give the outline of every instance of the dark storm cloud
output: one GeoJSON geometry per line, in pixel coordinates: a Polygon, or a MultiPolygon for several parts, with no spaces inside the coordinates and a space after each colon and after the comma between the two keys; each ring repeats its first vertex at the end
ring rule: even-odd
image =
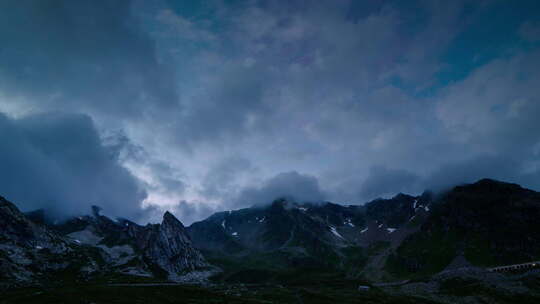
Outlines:
{"type": "Polygon", "coordinates": [[[242,138],[238,136],[254,131],[251,129],[258,126],[249,123],[250,119],[255,120],[266,114],[270,115],[273,106],[264,103],[265,88],[270,80],[267,74],[255,68],[249,68],[233,65],[224,64],[225,74],[221,75],[216,82],[209,83],[204,88],[203,93],[194,100],[189,100],[183,105],[187,110],[175,122],[175,127],[182,136],[178,137],[182,143],[196,144],[200,142],[208,142],[219,143],[223,141],[227,143],[242,138]]]}
{"type": "MultiPolygon", "coordinates": [[[[25,102],[51,110],[83,112],[97,112],[103,116],[111,115],[116,118],[139,116],[172,107],[177,102],[173,74],[163,65],[157,62],[153,41],[140,29],[138,21],[131,14],[131,1],[81,1],[61,0],[57,1],[23,0],[21,1],[0,1],[0,40],[3,44],[0,48],[0,88],[5,94],[13,96],[26,96],[25,102]]],[[[18,100],[19,106],[24,101],[18,100]]]]}
{"type": "MultiPolygon", "coordinates": [[[[417,193],[427,188],[440,188],[485,177],[516,181],[535,187],[540,166],[539,107],[540,61],[536,15],[530,4],[495,1],[293,1],[281,2],[255,1],[219,1],[193,5],[178,5],[169,1],[22,1],[0,4],[0,111],[19,117],[31,113],[63,111],[91,116],[104,143],[97,140],[91,145],[108,151],[113,165],[136,176],[148,194],[145,205],[157,205],[178,212],[178,216],[188,222],[213,211],[267,203],[283,195],[302,201],[329,199],[336,202],[359,203],[398,192],[417,193]]],[[[62,188],[63,178],[55,178],[47,186],[74,201],[77,187],[62,188]]],[[[61,166],[66,172],[85,171],[72,161],[61,166]]],[[[67,148],[71,137],[61,127],[56,132],[67,148]]],[[[23,120],[3,119],[20,128],[23,120]]],[[[45,177],[36,174],[33,178],[44,182],[45,177]]]]}
{"type": "Polygon", "coordinates": [[[200,192],[206,197],[212,199],[217,199],[227,197],[227,199],[231,199],[231,195],[238,190],[236,185],[239,175],[254,171],[256,170],[247,159],[237,156],[233,156],[228,158],[225,158],[214,166],[208,171],[201,184],[202,188],[200,192]]]}
{"type": "Polygon", "coordinates": [[[360,188],[360,197],[367,198],[373,198],[386,195],[394,195],[399,192],[411,192],[415,193],[422,190],[419,187],[420,177],[409,171],[396,169],[390,169],[378,166],[370,169],[368,176],[362,184],[360,188]]]}
{"type": "Polygon", "coordinates": [[[246,206],[268,204],[278,198],[288,198],[298,202],[320,202],[325,199],[325,195],[320,188],[316,177],[299,173],[294,171],[279,174],[264,182],[261,186],[244,189],[236,199],[237,204],[241,206],[246,206]]]}
{"type": "Polygon", "coordinates": [[[361,185],[359,197],[368,200],[383,196],[392,196],[399,192],[416,195],[425,190],[429,190],[437,193],[447,190],[456,185],[467,183],[473,183],[484,178],[489,178],[508,182],[517,183],[525,187],[536,189],[540,189],[540,171],[537,164],[528,165],[532,163],[507,155],[492,155],[487,154],[465,160],[442,164],[427,175],[420,176],[408,171],[402,170],[390,169],[383,167],[375,167],[370,170],[370,174],[361,185]]]}
{"type": "Polygon", "coordinates": [[[520,27],[519,34],[526,40],[530,42],[535,42],[540,40],[540,22],[536,21],[538,22],[526,22],[520,27]]]}
{"type": "Polygon", "coordinates": [[[183,200],[170,208],[171,211],[175,212],[184,224],[188,225],[192,223],[203,219],[218,211],[238,209],[269,204],[279,198],[286,198],[294,201],[318,203],[324,201],[327,196],[321,188],[316,177],[292,171],[280,173],[268,179],[260,181],[257,186],[251,186],[247,187],[237,184],[240,176],[256,169],[244,159],[236,157],[232,157],[221,162],[211,169],[202,184],[201,193],[210,201],[194,201],[190,202],[183,200]],[[224,199],[218,205],[209,203],[217,199],[224,199]]]}
{"type": "Polygon", "coordinates": [[[146,193],[139,188],[137,180],[124,168],[118,164],[113,153],[103,146],[90,118],[84,115],[60,114],[44,114],[31,116],[21,119],[12,119],[0,113],[0,137],[2,141],[0,145],[0,193],[24,210],[43,208],[57,216],[64,216],[89,213],[91,204],[105,206],[105,213],[133,219],[146,193]]]}
{"type": "MultiPolygon", "coordinates": [[[[14,2],[0,2],[0,111],[12,111],[16,116],[26,115],[30,116],[12,122],[11,126],[19,131],[24,148],[21,153],[30,159],[18,158],[8,163],[7,158],[1,161],[3,166],[8,166],[14,172],[20,171],[20,177],[4,185],[2,193],[26,208],[46,207],[62,215],[86,212],[90,203],[105,205],[104,213],[133,218],[145,216],[140,209],[146,190],[182,192],[185,186],[168,164],[147,155],[131,159],[135,154],[131,153],[135,146],[128,137],[105,148],[98,133],[109,133],[109,129],[124,128],[130,123],[146,126],[142,130],[150,130],[152,121],[159,121],[179,110],[174,72],[159,61],[153,41],[132,13],[132,1],[77,1],[65,0],[55,1],[23,0],[14,2]],[[153,183],[137,179],[125,168],[128,161],[142,164],[152,172],[153,183]],[[48,114],[40,116],[32,113],[58,112],[66,113],[83,113],[54,116],[48,114]],[[31,184],[33,191],[23,192],[31,184]],[[25,164],[36,164],[35,170],[25,164]]],[[[0,132],[6,132],[8,124],[3,124],[0,132]]],[[[18,147],[10,147],[15,154],[18,147]]]]}
{"type": "Polygon", "coordinates": [[[490,178],[513,183],[518,183],[525,187],[536,189],[540,189],[540,170],[527,170],[526,165],[522,160],[516,159],[509,156],[491,155],[484,155],[479,157],[461,162],[446,164],[437,169],[428,177],[424,183],[428,189],[436,191],[443,191],[455,185],[465,183],[471,183],[484,178],[490,178]]]}
{"type": "Polygon", "coordinates": [[[204,203],[189,203],[184,200],[179,202],[176,206],[169,211],[173,212],[181,220],[183,224],[187,226],[196,221],[202,220],[206,218],[215,212],[219,210],[214,207],[204,203]]]}
{"type": "Polygon", "coordinates": [[[171,167],[168,163],[157,160],[150,155],[145,148],[130,141],[130,140],[126,135],[121,132],[108,134],[103,140],[104,144],[110,149],[115,152],[116,157],[127,166],[135,164],[139,168],[144,168],[147,174],[151,174],[154,181],[153,184],[146,184],[145,186],[153,190],[158,190],[162,192],[175,192],[180,193],[184,192],[186,185],[180,177],[181,173],[171,167]]]}

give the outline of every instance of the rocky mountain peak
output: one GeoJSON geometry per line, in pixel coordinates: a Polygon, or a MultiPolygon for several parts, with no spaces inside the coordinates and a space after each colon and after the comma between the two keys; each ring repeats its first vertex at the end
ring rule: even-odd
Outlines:
{"type": "Polygon", "coordinates": [[[491,179],[481,179],[475,183],[467,185],[463,185],[461,189],[465,189],[468,191],[484,192],[488,192],[495,191],[499,193],[506,193],[515,192],[528,191],[517,184],[508,183],[491,179]]]}
{"type": "Polygon", "coordinates": [[[184,228],[184,226],[173,214],[168,211],[166,211],[163,216],[162,224],[182,226],[180,227],[184,228]]]}
{"type": "Polygon", "coordinates": [[[393,199],[397,199],[402,200],[411,198],[412,196],[406,194],[399,192],[401,193],[399,193],[393,197],[393,199]]]}
{"type": "Polygon", "coordinates": [[[8,277],[11,282],[18,276],[24,281],[31,281],[36,279],[30,268],[34,266],[28,262],[28,257],[40,261],[41,269],[45,270],[51,267],[66,267],[75,262],[65,255],[77,256],[77,262],[81,261],[81,273],[108,271],[114,268],[116,272],[147,276],[151,275],[166,276],[172,280],[203,280],[208,273],[217,270],[209,265],[199,251],[194,247],[181,222],[170,212],[164,213],[162,224],[150,224],[142,226],[125,219],[114,220],[100,214],[101,207],[92,206],[92,216],[78,216],[59,223],[37,223],[18,210],[17,206],[0,197],[0,256],[6,255],[10,258],[7,264],[0,259],[0,272],[13,273],[15,277],[8,277]],[[41,253],[54,253],[62,256],[60,266],[47,260],[48,256],[41,253]]]}
{"type": "Polygon", "coordinates": [[[5,197],[0,196],[0,210],[4,213],[16,214],[20,213],[14,204],[13,204],[4,198],[5,197]]]}
{"type": "Polygon", "coordinates": [[[210,267],[200,252],[192,246],[192,242],[186,232],[183,224],[171,213],[167,211],[163,216],[163,220],[160,225],[154,226],[158,229],[153,229],[145,232],[150,234],[144,238],[148,241],[144,246],[144,251],[146,256],[161,268],[169,273],[169,278],[175,280],[180,279],[179,274],[210,267]]]}
{"type": "Polygon", "coordinates": [[[0,290],[2,284],[9,281],[22,282],[35,279],[37,273],[46,273],[52,269],[56,269],[61,268],[64,260],[64,254],[71,251],[66,241],[41,224],[37,224],[31,221],[13,204],[0,196],[0,290]]]}
{"type": "Polygon", "coordinates": [[[173,243],[173,242],[185,244],[191,244],[191,241],[187,235],[185,231],[185,227],[173,214],[168,211],[166,211],[163,216],[163,220],[159,228],[159,233],[162,238],[166,239],[168,243],[173,243]]]}

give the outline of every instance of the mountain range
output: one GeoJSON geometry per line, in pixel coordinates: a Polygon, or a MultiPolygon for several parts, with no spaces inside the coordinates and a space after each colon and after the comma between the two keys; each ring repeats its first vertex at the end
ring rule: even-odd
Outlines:
{"type": "Polygon", "coordinates": [[[99,277],[118,276],[180,282],[265,283],[284,283],[292,277],[296,279],[303,275],[335,274],[346,278],[372,282],[410,280],[458,269],[479,268],[540,260],[540,193],[513,184],[487,179],[475,183],[457,186],[445,192],[436,194],[427,191],[419,196],[400,194],[388,199],[377,199],[362,205],[340,205],[329,202],[315,203],[296,202],[288,199],[278,199],[267,205],[216,213],[206,219],[186,227],[170,213],[166,212],[161,223],[142,226],[125,219],[114,220],[100,214],[100,207],[94,207],[90,215],[75,217],[60,223],[49,223],[43,211],[23,213],[11,202],[0,197],[0,283],[3,288],[72,280],[83,282],[99,277]]]}

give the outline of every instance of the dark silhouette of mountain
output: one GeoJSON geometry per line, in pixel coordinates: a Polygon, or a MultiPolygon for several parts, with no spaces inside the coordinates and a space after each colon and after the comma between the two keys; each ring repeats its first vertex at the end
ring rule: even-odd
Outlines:
{"type": "Polygon", "coordinates": [[[246,261],[238,269],[253,268],[270,270],[311,267],[345,272],[350,275],[376,280],[406,278],[434,274],[444,270],[462,267],[483,267],[527,262],[540,259],[540,227],[536,224],[540,216],[540,193],[512,184],[486,179],[471,184],[457,186],[436,196],[428,191],[417,197],[400,193],[391,199],[377,199],[362,206],[344,206],[326,202],[321,204],[299,203],[282,199],[264,207],[253,207],[234,211],[220,212],[187,228],[195,246],[219,266],[228,264],[232,261],[246,261]]]}
{"type": "Polygon", "coordinates": [[[456,258],[466,262],[461,265],[488,266],[511,264],[533,261],[540,258],[540,227],[538,223],[540,216],[540,193],[523,188],[518,185],[488,179],[484,179],[475,183],[456,187],[441,196],[433,206],[433,212],[422,225],[419,231],[411,235],[401,244],[390,258],[387,267],[394,273],[402,276],[417,273],[431,274],[444,270],[456,258]]]}
{"type": "Polygon", "coordinates": [[[397,244],[416,229],[429,212],[430,196],[426,194],[420,197],[400,194],[390,199],[378,199],[361,206],[345,206],[327,202],[318,204],[312,203],[299,203],[280,198],[267,206],[259,206],[233,211],[219,212],[200,222],[192,224],[187,230],[195,246],[203,251],[207,257],[216,264],[225,268],[232,262],[242,260],[247,262],[240,266],[241,271],[254,268],[268,270],[315,268],[346,272],[350,275],[360,276],[372,257],[379,255],[381,247],[397,244]]]}
{"type": "Polygon", "coordinates": [[[400,194],[388,199],[377,199],[360,206],[347,206],[330,203],[300,203],[285,199],[278,199],[268,205],[216,213],[208,218],[186,227],[170,213],[166,212],[161,223],[142,226],[125,219],[113,220],[100,214],[99,206],[92,209],[92,215],[72,218],[59,224],[47,222],[46,214],[43,210],[23,214],[12,203],[0,198],[0,281],[5,285],[30,284],[56,278],[67,273],[75,280],[83,281],[104,274],[114,274],[180,281],[200,281],[210,279],[219,282],[282,282],[296,276],[336,275],[373,281],[394,280],[430,276],[441,272],[464,267],[487,267],[540,260],[540,229],[537,224],[540,214],[540,193],[512,184],[485,179],[472,184],[460,185],[436,196],[429,192],[416,196],[400,194]]]}

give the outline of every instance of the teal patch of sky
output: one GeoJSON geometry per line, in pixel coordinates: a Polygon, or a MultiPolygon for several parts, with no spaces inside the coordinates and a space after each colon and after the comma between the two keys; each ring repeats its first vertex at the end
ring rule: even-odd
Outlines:
{"type": "Polygon", "coordinates": [[[399,29],[404,35],[413,35],[427,25],[429,20],[429,13],[424,6],[422,6],[420,1],[387,1],[385,2],[377,0],[368,0],[364,1],[351,1],[347,10],[346,18],[352,22],[358,22],[358,20],[366,18],[372,15],[381,14],[382,11],[386,10],[396,12],[398,12],[401,25],[399,29]]]}
{"type": "MultiPolygon", "coordinates": [[[[398,29],[400,34],[404,41],[411,41],[416,34],[422,31],[429,25],[431,16],[429,11],[421,1],[392,1],[383,3],[380,1],[352,1],[347,18],[354,21],[361,18],[365,18],[372,14],[380,14],[381,10],[388,9],[398,12],[400,25],[398,29]]],[[[415,83],[409,83],[405,82],[398,76],[394,76],[389,79],[389,84],[414,97],[426,97],[430,94],[426,94],[424,89],[419,89],[415,83]]]]}
{"type": "Polygon", "coordinates": [[[495,59],[510,55],[509,51],[525,51],[531,48],[530,44],[520,38],[518,32],[521,25],[527,21],[538,20],[540,13],[540,1],[497,1],[474,14],[467,25],[453,41],[441,59],[445,67],[437,76],[437,85],[433,89],[440,88],[464,78],[477,68],[495,59]]]}
{"type": "MultiPolygon", "coordinates": [[[[154,33],[158,55],[165,62],[179,67],[176,71],[176,78],[179,84],[179,89],[187,92],[196,80],[196,74],[199,68],[195,59],[202,52],[216,52],[223,56],[227,56],[228,53],[234,54],[234,46],[229,44],[229,39],[225,38],[230,27],[230,23],[235,21],[233,18],[221,18],[213,1],[185,1],[165,0],[161,5],[160,9],[169,9],[175,14],[193,23],[195,27],[214,34],[218,37],[218,41],[209,42],[186,39],[172,32],[167,35],[168,27],[152,19],[144,25],[149,31],[154,33]]],[[[242,5],[240,1],[226,1],[221,2],[230,10],[235,11],[234,9],[242,5]]]]}
{"type": "MultiPolygon", "coordinates": [[[[194,23],[204,20],[211,20],[214,12],[206,1],[172,1],[166,0],[163,2],[152,2],[148,1],[141,2],[145,9],[139,10],[147,12],[143,17],[145,30],[151,34],[155,41],[157,54],[161,62],[165,62],[169,65],[175,65],[183,68],[176,70],[176,76],[180,81],[184,75],[189,74],[192,57],[209,47],[208,43],[187,39],[181,36],[168,26],[158,21],[157,17],[162,10],[171,10],[173,13],[194,23]]],[[[208,21],[205,25],[210,25],[213,23],[208,21]]]]}
{"type": "Polygon", "coordinates": [[[194,18],[205,18],[210,16],[213,12],[209,9],[208,2],[202,1],[179,1],[167,0],[166,2],[170,8],[176,13],[185,17],[194,18]]]}
{"type": "MultiPolygon", "coordinates": [[[[228,26],[228,24],[231,20],[221,18],[217,18],[216,6],[214,6],[212,1],[183,1],[167,0],[170,9],[171,9],[177,14],[193,22],[207,21],[208,30],[216,32],[221,31],[228,26]]],[[[238,7],[242,7],[242,4],[246,3],[245,1],[231,0],[222,1],[227,8],[238,7]]]]}
{"type": "MultiPolygon", "coordinates": [[[[440,58],[443,68],[436,76],[434,84],[419,90],[412,84],[405,83],[398,77],[393,77],[389,83],[403,90],[412,96],[420,98],[427,98],[435,96],[439,90],[466,77],[477,68],[495,59],[511,55],[514,51],[526,51],[532,48],[538,47],[538,43],[532,44],[521,39],[518,32],[520,27],[524,22],[538,20],[540,13],[540,1],[507,1],[499,0],[482,7],[475,4],[466,6],[461,17],[464,23],[463,28],[453,40],[440,58]]],[[[417,26],[422,24],[422,18],[411,24],[417,26]]]]}
{"type": "MultiPolygon", "coordinates": [[[[175,13],[200,26],[205,30],[210,32],[222,38],[219,42],[220,53],[225,55],[229,52],[234,55],[233,46],[228,43],[232,41],[225,38],[232,23],[236,22],[234,15],[227,18],[220,17],[214,2],[212,1],[184,1],[166,0],[168,7],[175,13]]],[[[235,0],[225,0],[221,3],[231,12],[240,11],[238,10],[249,3],[245,1],[235,0]]],[[[204,43],[192,43],[190,47],[190,52],[192,53],[204,50],[209,46],[204,43]]]]}

